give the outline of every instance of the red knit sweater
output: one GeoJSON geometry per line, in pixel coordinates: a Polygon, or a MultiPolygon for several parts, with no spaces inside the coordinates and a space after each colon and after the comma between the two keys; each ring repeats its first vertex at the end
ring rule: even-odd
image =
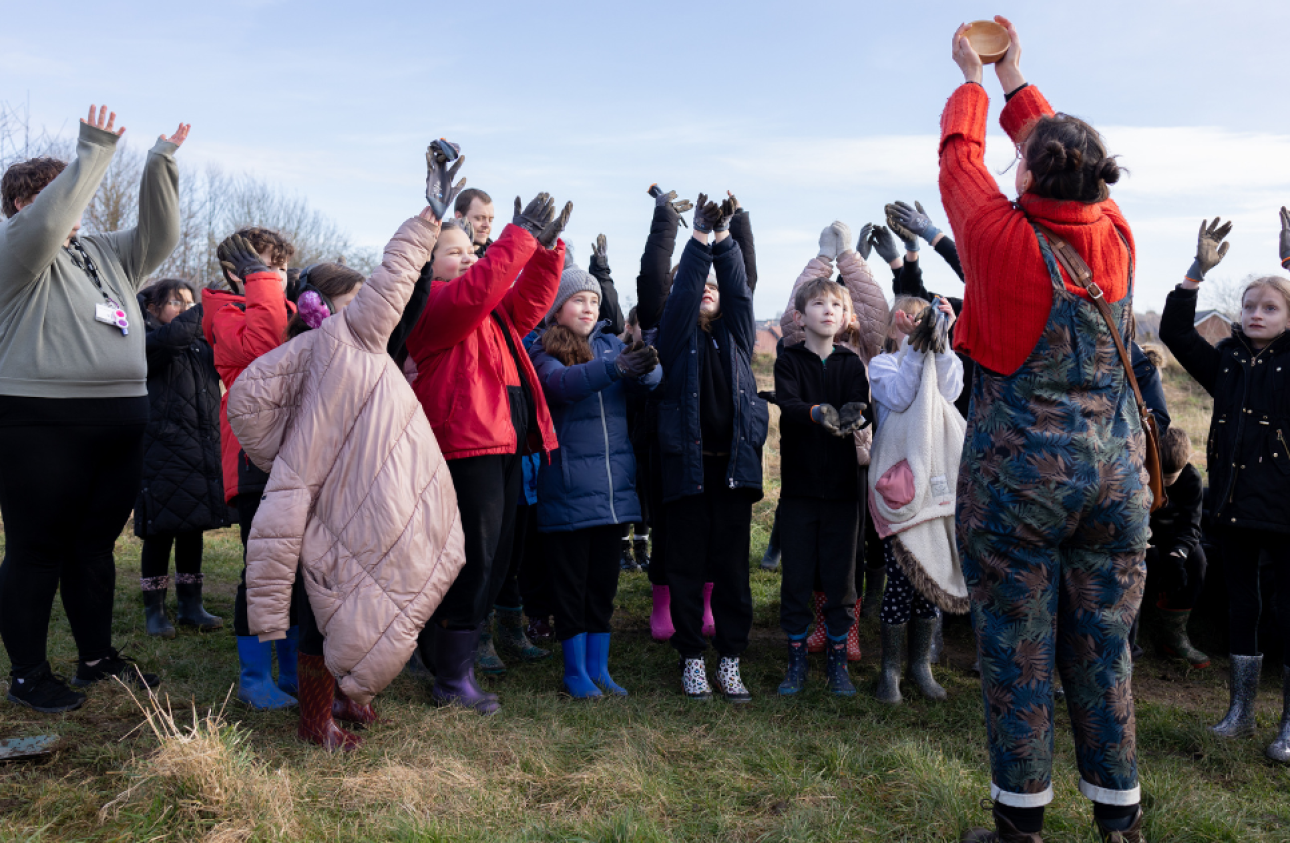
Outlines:
{"type": "MultiPolygon", "coordinates": [[[[955,238],[965,277],[963,308],[955,327],[955,348],[996,373],[1012,374],[1025,362],[1041,336],[1052,306],[1051,283],[1030,219],[1040,222],[1070,243],[1086,261],[1107,301],[1116,302],[1129,293],[1129,256],[1115,230],[1122,230],[1132,248],[1132,232],[1114,201],[1093,204],[1045,199],[1027,193],[1015,204],[1004,195],[983,160],[989,99],[982,86],[967,82],[952,94],[942,116],[939,180],[943,202],[955,238]]],[[[1023,141],[1036,119],[1055,112],[1033,84],[1017,93],[1004,108],[999,122],[1015,143],[1023,141]]],[[[1068,290],[1087,298],[1081,290],[1062,274],[1068,290]]]]}

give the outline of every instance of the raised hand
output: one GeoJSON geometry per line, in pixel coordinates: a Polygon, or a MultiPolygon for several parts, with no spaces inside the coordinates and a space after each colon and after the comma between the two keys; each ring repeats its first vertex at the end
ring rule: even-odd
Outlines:
{"type": "Polygon", "coordinates": [[[270,271],[249,241],[241,235],[233,234],[217,246],[217,258],[221,267],[244,283],[250,275],[270,271]]]}
{"type": "Polygon", "coordinates": [[[536,236],[538,243],[548,250],[554,248],[557,240],[567,225],[573,206],[572,201],[566,203],[560,214],[549,221],[536,236]]]}
{"type": "Polygon", "coordinates": [[[915,202],[913,207],[901,200],[886,206],[885,210],[888,216],[894,216],[903,228],[918,235],[930,244],[941,232],[935,227],[919,202],[915,202]]]}
{"type": "MultiPolygon", "coordinates": [[[[92,104],[89,108],[88,118],[82,118],[80,122],[110,132],[114,131],[116,117],[115,112],[109,112],[106,105],[99,107],[97,117],[95,113],[96,106],[92,104]]],[[[119,130],[115,130],[115,134],[119,137],[127,130],[122,126],[119,130]]]]}
{"type": "Polygon", "coordinates": [[[1281,261],[1285,266],[1290,260],[1290,213],[1285,206],[1282,206],[1280,212],[1281,226],[1279,245],[1279,252],[1281,261]]]}
{"type": "Polygon", "coordinates": [[[849,250],[849,246],[852,236],[851,231],[848,225],[840,221],[835,220],[830,227],[834,233],[837,246],[837,251],[836,255],[840,255],[849,250]]]}
{"type": "Polygon", "coordinates": [[[909,345],[917,352],[930,352],[936,354],[944,353],[949,347],[948,334],[949,328],[953,321],[952,308],[938,296],[933,301],[931,306],[925,309],[916,317],[913,329],[909,335],[909,345]]]}
{"type": "Polygon", "coordinates": [[[687,212],[695,206],[687,199],[677,201],[677,191],[673,190],[666,193],[659,192],[656,197],[656,207],[662,207],[666,205],[670,205],[679,214],[687,212]]]}
{"type": "Polygon", "coordinates": [[[459,145],[442,139],[433,142],[427,147],[426,156],[427,169],[426,196],[427,201],[435,213],[438,221],[442,221],[452,207],[458,194],[463,190],[467,182],[465,177],[453,186],[453,180],[464,161],[459,145]]]}
{"type": "MultiPolygon", "coordinates": [[[[160,140],[175,144],[177,147],[182,146],[188,135],[192,124],[180,123],[176,131],[172,136],[168,137],[163,134],[159,136],[160,140]]],[[[124,133],[124,128],[120,131],[124,133]]]]}
{"type": "Polygon", "coordinates": [[[711,233],[721,216],[721,208],[716,202],[710,201],[705,193],[700,193],[697,198],[693,224],[695,231],[703,233],[711,233]]]}
{"type": "Polygon", "coordinates": [[[863,429],[869,425],[869,420],[862,415],[868,405],[864,402],[852,402],[843,405],[839,412],[841,430],[847,433],[852,433],[863,429]]]}
{"type": "Polygon", "coordinates": [[[903,243],[907,252],[915,252],[919,250],[917,234],[904,226],[894,210],[898,206],[890,204],[885,207],[887,225],[903,243]]]}
{"type": "Polygon", "coordinates": [[[866,223],[862,228],[855,249],[862,259],[867,261],[870,255],[873,245],[871,238],[872,231],[874,227],[872,223],[866,223]]]}
{"type": "Polygon", "coordinates": [[[1020,70],[1019,65],[1022,49],[1019,36],[1013,24],[1005,17],[996,15],[993,20],[1003,27],[1008,33],[1010,40],[1010,46],[1002,59],[995,63],[996,74],[1005,93],[1010,93],[1025,84],[1025,80],[1020,70]]]}
{"type": "Polygon", "coordinates": [[[641,341],[637,341],[624,349],[616,359],[615,364],[619,372],[625,377],[640,378],[652,372],[659,364],[659,356],[657,350],[641,341]]]}
{"type": "Polygon", "coordinates": [[[889,229],[884,226],[873,226],[870,240],[873,247],[882,259],[889,264],[898,258],[898,250],[895,239],[889,229]]]}
{"type": "Polygon", "coordinates": [[[1230,233],[1232,226],[1231,222],[1220,225],[1220,218],[1216,217],[1212,222],[1201,220],[1196,257],[1187,277],[1200,282],[1207,272],[1220,263],[1231,244],[1222,241],[1230,233]]]}
{"type": "Polygon", "coordinates": [[[836,260],[840,248],[837,239],[837,234],[833,225],[828,225],[821,231],[819,239],[819,250],[818,257],[830,263],[836,260]]]}
{"type": "Polygon", "coordinates": [[[963,22],[955,31],[952,44],[952,58],[963,74],[964,81],[981,84],[983,77],[983,65],[981,59],[965,35],[969,25],[963,22]]]}
{"type": "Polygon", "coordinates": [[[592,245],[592,255],[591,259],[592,263],[608,269],[607,256],[607,237],[602,233],[597,236],[595,241],[592,245]]]}
{"type": "Polygon", "coordinates": [[[529,202],[527,206],[522,207],[520,197],[515,197],[515,211],[512,223],[518,227],[522,228],[537,238],[542,230],[554,217],[554,201],[548,193],[542,192],[529,202]]]}
{"type": "Polygon", "coordinates": [[[732,194],[728,192],[728,198],[720,203],[720,216],[714,226],[714,231],[727,231],[733,218],[737,212],[739,207],[738,202],[732,194]]]}

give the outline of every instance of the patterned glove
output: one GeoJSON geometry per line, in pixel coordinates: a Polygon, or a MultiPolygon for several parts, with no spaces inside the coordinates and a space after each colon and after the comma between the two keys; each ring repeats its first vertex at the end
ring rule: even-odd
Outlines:
{"type": "Polygon", "coordinates": [[[437,220],[442,221],[452,207],[458,194],[463,190],[466,184],[466,179],[462,179],[454,186],[452,182],[464,161],[459,145],[443,140],[431,142],[426,151],[427,172],[426,195],[427,202],[437,220]],[[452,163],[451,169],[447,166],[452,163]]]}
{"type": "Polygon", "coordinates": [[[941,232],[932,223],[920,203],[916,201],[914,208],[902,201],[898,201],[885,207],[886,212],[890,215],[894,215],[899,221],[902,227],[918,235],[930,244],[941,232]]]}

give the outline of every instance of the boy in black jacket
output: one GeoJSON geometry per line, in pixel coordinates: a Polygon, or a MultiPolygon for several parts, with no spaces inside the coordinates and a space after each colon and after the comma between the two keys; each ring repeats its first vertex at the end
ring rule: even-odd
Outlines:
{"type": "Polygon", "coordinates": [[[856,694],[847,672],[846,636],[854,620],[856,547],[863,516],[864,470],[857,462],[852,433],[867,425],[869,387],[865,365],[857,355],[832,341],[845,326],[847,291],[834,280],[816,279],[800,287],[795,300],[796,318],[805,330],[805,342],[785,348],[774,364],[776,395],[781,411],[781,476],[780,523],[783,572],[781,590],[781,625],[789,640],[789,666],[778,692],[787,696],[803,690],[807,666],[807,636],[812,615],[811,596],[817,573],[827,599],[824,612],[828,634],[827,676],[830,692],[846,697],[856,694]]]}

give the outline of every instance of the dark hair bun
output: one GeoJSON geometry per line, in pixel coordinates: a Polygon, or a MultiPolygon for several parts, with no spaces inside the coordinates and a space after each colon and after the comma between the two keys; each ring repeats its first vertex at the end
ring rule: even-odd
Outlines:
{"type": "Polygon", "coordinates": [[[1047,155],[1049,159],[1048,171],[1061,170],[1066,167],[1066,148],[1062,143],[1056,140],[1049,140],[1044,147],[1044,151],[1047,155]]]}
{"type": "Polygon", "coordinates": [[[1114,184],[1118,182],[1121,176],[1121,169],[1116,161],[1113,157],[1107,157],[1100,162],[1097,169],[1097,177],[1108,184],[1114,184]]]}

